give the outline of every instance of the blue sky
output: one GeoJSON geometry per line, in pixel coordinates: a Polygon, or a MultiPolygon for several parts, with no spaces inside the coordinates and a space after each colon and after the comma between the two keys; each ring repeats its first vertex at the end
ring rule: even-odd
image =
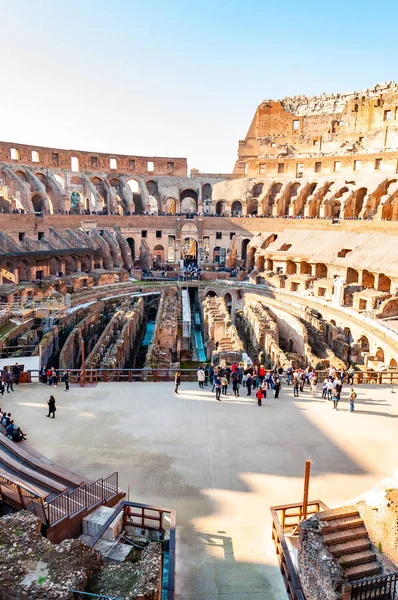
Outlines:
{"type": "Polygon", "coordinates": [[[1,70],[0,119],[0,140],[67,148],[159,156],[187,156],[190,166],[206,172],[231,172],[236,158],[238,139],[244,138],[257,105],[265,98],[278,98],[287,95],[360,90],[379,82],[398,78],[398,53],[396,42],[398,3],[384,0],[377,3],[292,1],[278,2],[211,2],[207,0],[200,3],[121,0],[112,1],[70,0],[66,2],[19,0],[3,4],[0,43],[1,70]]]}

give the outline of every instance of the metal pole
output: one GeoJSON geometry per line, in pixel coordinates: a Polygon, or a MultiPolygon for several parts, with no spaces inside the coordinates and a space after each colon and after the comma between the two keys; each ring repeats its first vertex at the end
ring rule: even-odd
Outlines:
{"type": "Polygon", "coordinates": [[[80,385],[82,388],[85,384],[85,351],[84,340],[85,339],[81,338],[81,370],[80,385]]]}
{"type": "Polygon", "coordinates": [[[310,477],[311,461],[307,459],[306,462],[305,466],[304,487],[303,506],[303,510],[302,515],[304,521],[307,517],[308,503],[308,499],[309,487],[310,477]]]}

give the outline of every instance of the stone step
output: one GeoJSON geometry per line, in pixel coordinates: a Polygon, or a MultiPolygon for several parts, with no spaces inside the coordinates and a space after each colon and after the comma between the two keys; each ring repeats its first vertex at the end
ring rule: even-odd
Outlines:
{"type": "Polygon", "coordinates": [[[375,555],[373,551],[368,549],[363,551],[350,554],[344,554],[338,558],[338,563],[345,569],[349,567],[369,563],[375,561],[375,555]]]}
{"type": "Polygon", "coordinates": [[[345,569],[345,575],[349,581],[359,580],[368,577],[372,576],[377,575],[381,572],[381,568],[378,562],[374,561],[369,563],[353,566],[345,569]]]}
{"type": "Polygon", "coordinates": [[[326,521],[320,521],[321,530],[320,531],[322,535],[325,533],[344,530],[357,528],[363,525],[363,520],[359,517],[345,517],[326,521]]]}
{"type": "Polygon", "coordinates": [[[338,557],[342,555],[346,555],[353,554],[363,551],[368,550],[371,546],[370,540],[367,538],[361,538],[350,541],[329,545],[328,548],[331,553],[334,557],[338,557]]]}
{"type": "Polygon", "coordinates": [[[368,535],[365,526],[361,526],[356,528],[333,532],[324,534],[323,537],[324,542],[328,545],[336,544],[346,542],[363,538],[367,538],[368,535]]]}
{"type": "Polygon", "coordinates": [[[353,506],[345,506],[325,511],[321,511],[316,513],[315,514],[319,520],[324,521],[332,520],[340,518],[348,517],[352,517],[359,516],[358,510],[353,506]]]}

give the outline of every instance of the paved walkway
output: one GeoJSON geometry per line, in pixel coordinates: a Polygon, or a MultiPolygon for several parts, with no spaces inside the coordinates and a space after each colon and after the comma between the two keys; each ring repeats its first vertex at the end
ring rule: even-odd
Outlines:
{"type": "Polygon", "coordinates": [[[312,459],[311,499],[321,499],[332,508],[364,492],[386,476],[391,476],[398,465],[398,389],[394,395],[388,386],[358,386],[357,412],[348,413],[347,387],[337,412],[333,410],[330,402],[314,399],[307,392],[295,400],[290,389],[283,388],[280,399],[268,398],[260,409],[253,396],[235,400],[231,395],[217,403],[209,388],[200,391],[195,383],[183,383],[177,397],[171,383],[106,383],[96,387],[74,388],[67,394],[61,386],[53,390],[58,408],[55,420],[45,418],[49,388],[39,384],[20,386],[14,394],[5,395],[1,406],[13,413],[16,420],[29,435],[29,442],[46,456],[93,479],[119,471],[121,487],[130,486],[130,498],[142,502],[176,508],[178,529],[177,548],[177,600],[280,600],[286,598],[271,540],[269,506],[301,500],[305,459],[312,459]]]}

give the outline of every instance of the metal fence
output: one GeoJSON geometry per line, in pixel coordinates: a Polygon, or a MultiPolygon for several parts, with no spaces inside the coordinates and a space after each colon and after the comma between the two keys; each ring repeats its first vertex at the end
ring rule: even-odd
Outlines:
{"type": "Polygon", "coordinates": [[[80,512],[84,510],[90,510],[97,506],[101,505],[116,497],[119,492],[118,483],[118,473],[116,472],[105,479],[101,478],[90,484],[81,486],[70,492],[65,492],[55,497],[49,502],[45,504],[46,522],[49,527],[54,525],[66,518],[72,518],[80,512]]]}
{"type": "Polygon", "coordinates": [[[351,583],[351,600],[397,600],[398,596],[398,573],[395,573],[387,575],[364,579],[357,582],[351,583]]]}

